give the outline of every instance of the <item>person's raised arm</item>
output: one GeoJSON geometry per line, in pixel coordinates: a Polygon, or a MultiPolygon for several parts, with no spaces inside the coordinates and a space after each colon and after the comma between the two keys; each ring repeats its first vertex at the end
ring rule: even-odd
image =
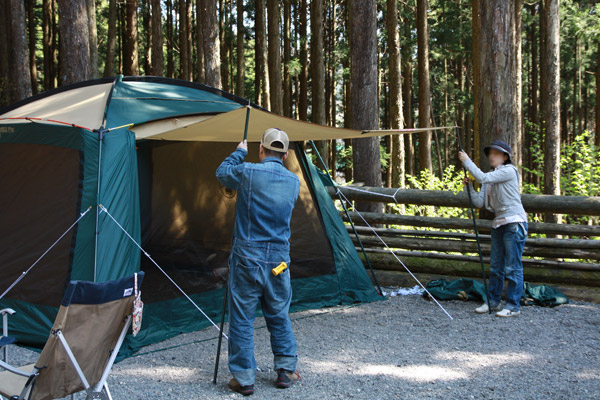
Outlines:
{"type": "Polygon", "coordinates": [[[227,189],[238,190],[238,188],[242,178],[243,162],[248,153],[246,140],[239,143],[235,151],[223,161],[216,171],[216,177],[227,189]]]}
{"type": "Polygon", "coordinates": [[[475,179],[478,182],[482,184],[498,183],[507,181],[514,178],[516,171],[512,168],[504,168],[496,169],[490,172],[485,173],[478,168],[476,164],[472,161],[466,153],[460,150],[459,155],[460,160],[468,171],[475,179]]]}

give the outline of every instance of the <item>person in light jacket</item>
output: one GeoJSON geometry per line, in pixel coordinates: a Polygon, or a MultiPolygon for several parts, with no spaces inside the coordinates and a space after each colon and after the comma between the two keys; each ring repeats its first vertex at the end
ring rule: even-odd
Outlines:
{"type": "MultiPolygon", "coordinates": [[[[463,165],[481,186],[481,190],[477,193],[465,178],[466,190],[470,190],[474,206],[487,209],[495,214],[492,224],[491,241],[489,291],[489,307],[496,311],[496,317],[512,317],[520,314],[520,301],[523,290],[523,274],[522,255],[528,232],[527,215],[521,203],[520,186],[520,176],[518,170],[511,162],[511,148],[505,141],[497,140],[484,149],[492,170],[486,173],[482,172],[464,151],[459,151],[459,158],[463,165]],[[502,307],[501,299],[505,278],[508,282],[505,307],[502,307]]],[[[489,312],[488,304],[484,304],[474,310],[481,314],[489,312]]]]}

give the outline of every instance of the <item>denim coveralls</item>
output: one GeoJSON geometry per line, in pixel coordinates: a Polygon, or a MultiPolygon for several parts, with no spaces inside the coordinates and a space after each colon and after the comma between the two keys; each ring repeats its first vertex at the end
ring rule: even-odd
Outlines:
{"type": "Polygon", "coordinates": [[[267,157],[260,163],[243,163],[248,151],[237,148],[218,168],[216,174],[218,180],[229,189],[237,190],[236,216],[232,249],[230,257],[229,288],[229,313],[230,317],[229,340],[229,367],[232,374],[242,386],[254,384],[256,373],[256,362],[254,356],[253,325],[258,304],[260,304],[271,336],[271,345],[274,356],[274,368],[295,371],[297,366],[296,343],[288,314],[292,295],[289,268],[277,276],[272,275],[272,269],[282,262],[290,263],[289,251],[290,223],[292,212],[299,193],[299,179],[295,174],[287,170],[278,157],[267,157]]]}

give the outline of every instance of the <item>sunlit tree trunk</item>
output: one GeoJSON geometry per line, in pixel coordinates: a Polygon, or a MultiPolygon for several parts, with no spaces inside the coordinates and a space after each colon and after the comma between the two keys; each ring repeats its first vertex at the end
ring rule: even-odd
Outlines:
{"type": "Polygon", "coordinates": [[[220,57],[219,28],[217,18],[217,5],[215,1],[211,0],[202,0],[202,9],[200,15],[200,22],[202,26],[203,40],[203,47],[205,63],[206,84],[216,88],[221,88],[220,57]]]}
{"type": "Polygon", "coordinates": [[[267,109],[271,109],[269,93],[268,67],[266,53],[267,53],[265,11],[265,0],[255,0],[255,31],[256,35],[255,44],[256,81],[256,93],[259,104],[267,109]]]}
{"type": "Polygon", "coordinates": [[[283,23],[284,21],[283,30],[284,39],[283,48],[283,98],[282,102],[283,108],[283,115],[290,117],[292,116],[292,86],[290,73],[291,51],[291,0],[283,0],[283,23]]]}
{"type": "Polygon", "coordinates": [[[299,104],[298,109],[299,119],[305,121],[307,120],[308,100],[308,52],[307,29],[307,0],[300,0],[299,20],[300,60],[301,69],[300,73],[299,104]]]}
{"type": "Polygon", "coordinates": [[[162,21],[161,0],[151,0],[152,13],[152,74],[158,76],[163,76],[164,72],[164,63],[163,42],[162,21]]]}
{"type": "MultiPolygon", "coordinates": [[[[542,83],[542,92],[545,99],[542,111],[543,119],[543,128],[545,133],[544,152],[544,194],[560,194],[560,145],[561,141],[560,126],[560,33],[559,0],[544,0],[544,10],[541,16],[544,20],[545,28],[545,44],[540,65],[544,70],[545,78],[542,83]]],[[[557,216],[549,213],[545,220],[553,222],[557,222],[557,216]]]]}
{"type": "Polygon", "coordinates": [[[137,18],[137,0],[127,0],[125,12],[126,21],[125,28],[123,63],[123,73],[126,75],[139,75],[138,35],[137,18]]]}
{"type": "Polygon", "coordinates": [[[245,32],[244,23],[243,0],[237,0],[236,7],[237,5],[237,50],[237,71],[236,92],[238,96],[243,97],[245,96],[245,73],[244,50],[244,42],[245,44],[244,36],[245,32]]]}
{"type": "MultiPolygon", "coordinates": [[[[379,128],[379,115],[377,92],[378,75],[377,66],[377,12],[375,0],[351,0],[349,4],[350,12],[350,26],[351,90],[350,99],[351,103],[350,124],[351,128],[365,130],[375,130],[379,128]]],[[[381,186],[382,182],[381,170],[379,137],[353,139],[354,176],[355,182],[362,182],[368,186],[381,186]]],[[[356,205],[360,210],[382,212],[382,206],[378,203],[360,203],[356,205]]]]}
{"type": "Polygon", "coordinates": [[[271,111],[277,114],[283,114],[283,104],[281,60],[280,20],[280,13],[279,0],[267,0],[268,12],[268,60],[270,92],[271,111]]]}
{"type": "Polygon", "coordinates": [[[89,30],[89,40],[90,62],[90,70],[89,79],[95,78],[99,77],[99,70],[98,47],[97,29],[96,20],[96,13],[95,0],[87,0],[87,7],[89,30]]]}
{"type": "MultiPolygon", "coordinates": [[[[427,16],[428,4],[428,0],[417,0],[417,31],[418,53],[417,59],[418,67],[418,92],[419,114],[418,118],[419,128],[430,128],[431,104],[430,83],[429,60],[429,40],[427,16]]],[[[431,132],[424,132],[419,134],[419,169],[433,171],[431,151],[431,132]]]]}
{"type": "MultiPolygon", "coordinates": [[[[389,117],[391,129],[402,129],[404,125],[402,107],[401,57],[400,48],[400,40],[398,18],[397,0],[387,0],[386,3],[387,32],[389,57],[389,117]]],[[[404,187],[405,170],[404,135],[393,135],[391,142],[392,151],[391,154],[391,183],[392,187],[404,187]]]]}
{"type": "MultiPolygon", "coordinates": [[[[312,101],[311,108],[311,118],[312,122],[323,125],[326,125],[325,106],[325,84],[324,53],[323,24],[324,26],[323,0],[311,0],[310,9],[310,15],[311,37],[310,48],[311,58],[310,62],[311,68],[311,97],[312,101]]],[[[328,155],[329,153],[327,143],[324,139],[316,142],[317,147],[326,164],[329,165],[328,155]]]]}
{"type": "Polygon", "coordinates": [[[513,150],[513,156],[516,161],[520,160],[521,97],[520,83],[520,35],[520,0],[488,0],[480,3],[480,29],[478,45],[478,93],[475,100],[478,105],[478,127],[481,140],[480,147],[480,165],[485,170],[489,168],[489,163],[483,153],[483,147],[492,141],[498,139],[508,142],[513,150]]]}
{"type": "Polygon", "coordinates": [[[58,5],[60,37],[60,84],[63,85],[84,81],[89,79],[90,55],[89,48],[89,25],[87,13],[87,0],[59,0],[58,5]]]}
{"type": "Polygon", "coordinates": [[[31,82],[31,86],[32,94],[37,94],[38,92],[37,72],[36,61],[36,25],[34,13],[34,0],[27,0],[26,3],[27,12],[28,34],[28,39],[29,61],[31,82]]]}

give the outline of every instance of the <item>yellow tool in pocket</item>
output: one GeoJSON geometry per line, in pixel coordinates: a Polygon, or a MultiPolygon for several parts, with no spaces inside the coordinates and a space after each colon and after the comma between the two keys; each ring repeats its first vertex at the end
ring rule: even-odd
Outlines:
{"type": "Polygon", "coordinates": [[[277,276],[283,272],[288,268],[288,266],[285,262],[281,262],[278,266],[272,269],[272,272],[274,276],[277,276]]]}

